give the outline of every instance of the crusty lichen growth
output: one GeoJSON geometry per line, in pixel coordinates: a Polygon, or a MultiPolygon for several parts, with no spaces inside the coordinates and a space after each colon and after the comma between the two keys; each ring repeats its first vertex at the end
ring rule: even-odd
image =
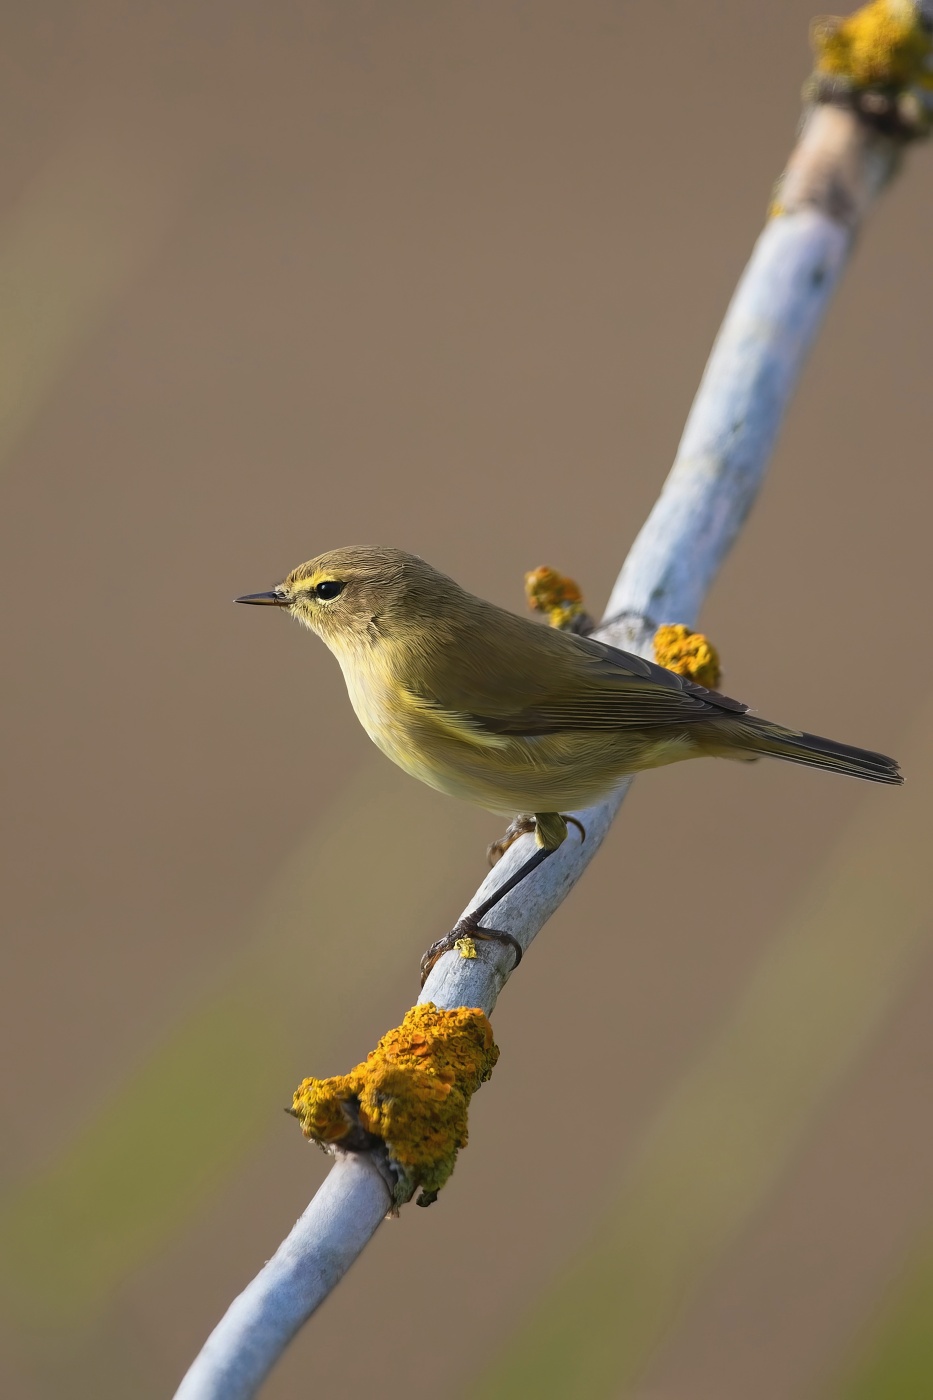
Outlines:
{"type": "Polygon", "coordinates": [[[710,689],[717,689],[721,678],[721,668],[718,653],[709,640],[704,634],[693,632],[683,624],[659,626],[654,637],[654,652],[657,663],[710,689]]]}
{"type": "Polygon", "coordinates": [[[575,581],[546,566],[542,566],[525,574],[525,593],[531,609],[545,614],[550,625],[562,629],[578,632],[586,632],[592,629],[592,621],[584,609],[581,590],[575,581]]]}
{"type": "Polygon", "coordinates": [[[431,1204],[453,1171],[457,1153],[467,1142],[467,1116],[471,1095],[491,1074],[499,1054],[488,1019],[480,1009],[439,1010],[432,1002],[412,1007],[399,1027],[387,1032],[365,1061],[345,1075],[322,1080],[306,1078],[294,1094],[293,1109],[305,1135],[329,1150],[371,1150],[382,1145],[395,1183],[394,1200],[396,1207],[410,1200],[420,1187],[419,1205],[431,1204]]]}
{"type": "Polygon", "coordinates": [[[916,85],[933,90],[933,73],[930,69],[931,38],[929,30],[922,23],[919,6],[906,0],[872,0],[847,17],[822,17],[813,22],[812,39],[817,58],[817,74],[843,79],[857,87],[901,88],[916,85]]]}

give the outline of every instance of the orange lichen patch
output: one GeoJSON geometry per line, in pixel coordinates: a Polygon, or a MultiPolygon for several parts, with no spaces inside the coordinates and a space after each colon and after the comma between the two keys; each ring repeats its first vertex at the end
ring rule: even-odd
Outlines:
{"type": "Polygon", "coordinates": [[[817,73],[846,80],[857,87],[902,88],[913,84],[933,89],[933,75],[928,66],[931,50],[931,36],[920,23],[919,7],[902,0],[873,0],[847,17],[822,17],[813,22],[811,37],[817,60],[817,73]]]}
{"type": "Polygon", "coordinates": [[[293,1098],[292,1113],[299,1119],[304,1135],[324,1146],[335,1145],[352,1133],[356,1125],[351,1117],[347,1115],[344,1106],[353,1096],[354,1086],[351,1075],[324,1080],[305,1079],[293,1098]],[[299,1108],[299,1094],[302,1102],[299,1108]]]}
{"type": "Polygon", "coordinates": [[[654,647],[655,659],[659,664],[708,688],[714,689],[718,687],[721,676],[721,668],[718,654],[709,639],[703,634],[694,632],[682,624],[659,626],[654,637],[654,647]]]}
{"type": "Polygon", "coordinates": [[[458,1151],[466,1145],[468,1106],[473,1093],[491,1074],[499,1055],[490,1023],[481,1010],[466,1008],[444,1011],[429,1002],[409,1010],[400,1026],[386,1033],[365,1061],[345,1075],[323,1080],[305,1079],[294,1095],[292,1112],[299,1120],[304,1134],[326,1148],[359,1151],[383,1144],[396,1185],[394,1195],[397,1206],[409,1201],[420,1187],[419,1205],[431,1204],[452,1173],[458,1151]]]}
{"type": "Polygon", "coordinates": [[[530,608],[545,614],[551,626],[564,629],[573,627],[586,617],[581,590],[575,581],[546,566],[542,566],[525,574],[525,591],[530,608]]]}

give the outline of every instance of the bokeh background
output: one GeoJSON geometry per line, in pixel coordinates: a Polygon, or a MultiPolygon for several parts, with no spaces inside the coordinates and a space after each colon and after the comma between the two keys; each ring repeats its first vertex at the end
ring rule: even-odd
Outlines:
{"type": "MultiPolygon", "coordinates": [[[[711,343],[795,133],[812,4],[619,0],[254,0],[72,5],[44,0],[6,15],[0,91],[0,514],[4,680],[4,1038],[0,1159],[0,1391],[13,1400],[168,1396],[213,1324],[287,1231],[328,1167],[282,1111],[299,1079],[353,1065],[416,997],[418,957],[475,889],[497,821],[413,785],[367,745],[329,655],[283,618],[229,605],[323,548],[362,541],[414,549],[477,591],[519,610],[523,570],[546,562],[578,578],[596,612],[665,475],[711,343]]],[[[725,657],[725,687],[774,718],[899,755],[909,784],[896,793],[779,765],[692,764],[640,779],[603,851],[508,987],[494,1018],[503,1058],[473,1106],[470,1144],[438,1205],[390,1223],[287,1355],[264,1394],[584,1396],[679,1400],[933,1395],[933,1037],[930,569],[931,155],[918,149],[870,221],[802,381],[761,500],[711,598],[703,621],[725,657]],[[561,1364],[534,1370],[541,1337],[562,1337],[561,1364]]]]}

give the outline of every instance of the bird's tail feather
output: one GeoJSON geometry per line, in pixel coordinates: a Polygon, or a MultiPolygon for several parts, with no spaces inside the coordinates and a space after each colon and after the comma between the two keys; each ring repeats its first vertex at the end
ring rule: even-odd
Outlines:
{"type": "Polygon", "coordinates": [[[746,715],[730,723],[730,735],[745,752],[734,756],[747,757],[762,754],[821,769],[848,774],[871,781],[889,784],[901,784],[903,779],[896,761],[888,756],[810,734],[791,730],[752,715],[746,715]]]}

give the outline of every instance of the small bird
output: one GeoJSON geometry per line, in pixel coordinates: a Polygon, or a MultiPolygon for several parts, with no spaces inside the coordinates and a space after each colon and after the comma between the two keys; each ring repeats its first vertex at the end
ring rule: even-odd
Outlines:
{"type": "Polygon", "coordinates": [[[894,785],[903,781],[896,762],[886,756],[780,726],[748,713],[747,706],[640,658],[596,640],[541,625],[478,598],[416,556],[390,547],[347,547],[327,552],[297,567],[271,591],[242,596],[235,602],[281,607],[325,641],[340,663],[354,711],[370,738],[397,765],[434,788],[503,815],[520,814],[490,853],[500,854],[521,833],[534,830],[537,850],[493,895],[424,954],[422,974],[464,934],[506,942],[520,959],[522,949],[513,936],[479,926],[482,917],[566,839],[568,826],[564,811],[589,807],[612,793],[628,774],[704,755],[749,761],[764,755],[894,785]]]}

